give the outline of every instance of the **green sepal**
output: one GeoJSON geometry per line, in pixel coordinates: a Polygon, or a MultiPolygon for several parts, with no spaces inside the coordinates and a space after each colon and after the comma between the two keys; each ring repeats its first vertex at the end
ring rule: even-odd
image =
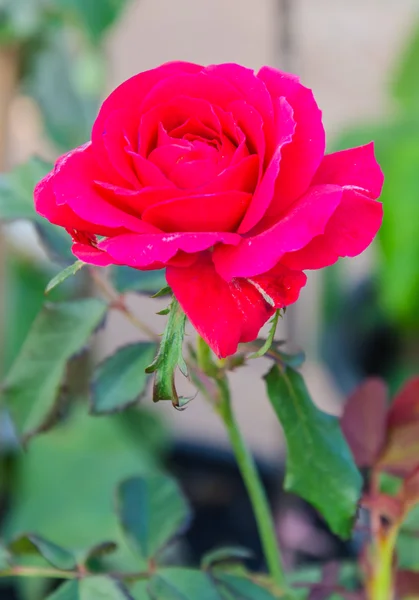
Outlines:
{"type": "Polygon", "coordinates": [[[146,373],[155,373],[155,377],[153,389],[153,401],[170,400],[176,408],[184,406],[190,398],[179,397],[175,385],[175,375],[178,367],[184,376],[188,377],[188,369],[182,353],[183,342],[185,333],[186,316],[177,301],[174,297],[169,308],[169,316],[165,331],[164,331],[158,352],[156,357],[149,367],[146,368],[146,373]]]}

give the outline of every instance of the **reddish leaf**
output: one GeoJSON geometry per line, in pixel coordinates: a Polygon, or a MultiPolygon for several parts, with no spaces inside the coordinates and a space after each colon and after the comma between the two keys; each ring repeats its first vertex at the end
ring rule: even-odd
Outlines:
{"type": "Polygon", "coordinates": [[[414,377],[408,381],[395,398],[388,413],[388,427],[391,429],[411,424],[413,420],[419,422],[419,377],[414,377]]]}
{"type": "Polygon", "coordinates": [[[419,573],[411,571],[402,571],[397,571],[396,586],[397,597],[402,599],[407,598],[417,597],[419,593],[419,573]]]}
{"type": "Polygon", "coordinates": [[[387,422],[387,438],[384,450],[382,452],[377,463],[378,467],[400,476],[404,476],[408,475],[419,466],[419,377],[415,377],[407,382],[406,384],[396,396],[388,413],[387,422]]]}
{"type": "Polygon", "coordinates": [[[404,506],[400,498],[395,497],[384,494],[377,494],[375,495],[365,495],[361,500],[361,505],[365,508],[374,512],[391,523],[398,520],[403,516],[404,506]]]}
{"type": "Polygon", "coordinates": [[[347,400],[341,420],[341,427],[354,457],[356,464],[360,467],[368,467],[374,464],[384,444],[387,416],[387,400],[388,396],[386,384],[379,378],[370,378],[361,384],[347,400]]]}
{"type": "Polygon", "coordinates": [[[419,468],[416,468],[404,481],[401,493],[402,500],[404,501],[406,507],[411,507],[419,503],[419,468]]]}

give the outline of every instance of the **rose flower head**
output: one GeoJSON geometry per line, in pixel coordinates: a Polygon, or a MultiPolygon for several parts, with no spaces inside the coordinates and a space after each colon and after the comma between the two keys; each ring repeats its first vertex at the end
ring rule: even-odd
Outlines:
{"type": "Polygon", "coordinates": [[[36,210],[54,224],[64,227],[73,238],[73,254],[82,261],[98,266],[123,265],[142,270],[166,268],[167,282],[192,324],[220,358],[235,353],[238,343],[252,341],[273,312],[295,302],[307,280],[303,270],[323,268],[336,262],[341,257],[358,255],[371,243],[382,221],[382,204],[377,202],[383,183],[382,173],[374,157],[373,144],[325,155],[325,134],[319,109],[310,90],[302,85],[297,77],[265,66],[257,73],[236,64],[205,66],[175,61],[137,75],[120,85],[104,102],[93,127],[91,141],[59,158],[54,168],[35,188],[36,210]]]}

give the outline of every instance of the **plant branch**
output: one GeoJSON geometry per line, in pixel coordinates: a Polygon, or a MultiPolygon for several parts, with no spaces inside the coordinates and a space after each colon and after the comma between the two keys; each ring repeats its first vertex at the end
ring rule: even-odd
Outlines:
{"type": "Polygon", "coordinates": [[[79,573],[74,571],[65,571],[52,568],[42,568],[26,566],[13,566],[8,569],[0,571],[0,578],[9,577],[40,577],[56,579],[75,579],[81,576],[79,573]]]}
{"type": "MultiPolygon", "coordinates": [[[[85,570],[71,571],[66,571],[53,568],[48,568],[16,565],[4,570],[0,570],[0,578],[13,577],[20,577],[24,578],[35,577],[54,579],[82,579],[91,576],[97,575],[97,573],[93,573],[85,570]]],[[[107,573],[112,577],[119,580],[133,581],[150,578],[151,573],[145,571],[143,572],[113,572],[107,573]]]]}
{"type": "Polygon", "coordinates": [[[159,341],[160,339],[157,333],[152,330],[149,326],[141,321],[127,306],[122,295],[118,293],[108,280],[104,278],[99,274],[98,270],[93,267],[88,269],[96,286],[101,291],[103,295],[110,303],[112,308],[118,310],[137,328],[154,341],[159,341]]]}

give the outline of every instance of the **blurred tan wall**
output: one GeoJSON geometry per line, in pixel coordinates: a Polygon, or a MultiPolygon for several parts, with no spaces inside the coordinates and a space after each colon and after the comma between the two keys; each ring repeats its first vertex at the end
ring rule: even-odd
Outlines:
{"type": "MultiPolygon", "coordinates": [[[[204,64],[233,61],[256,69],[265,63],[299,72],[304,83],[313,88],[323,112],[328,135],[335,135],[343,126],[361,119],[373,119],[388,109],[385,91],[394,61],[408,34],[413,15],[419,11],[416,0],[135,0],[109,39],[109,89],[140,70],[151,68],[165,61],[180,59],[204,64]]],[[[269,366],[262,360],[232,376],[236,405],[243,428],[254,449],[266,457],[278,457],[282,449],[281,433],[267,401],[260,376],[269,366]]],[[[321,287],[319,275],[312,274],[299,306],[291,311],[293,337],[309,351],[306,373],[314,399],[322,406],[337,410],[338,395],[327,372],[315,362],[319,300],[321,287]]],[[[175,425],[177,433],[198,441],[207,440],[219,444],[226,444],[223,428],[199,395],[183,413],[177,413],[168,406],[157,406],[175,425]]],[[[126,340],[137,336],[120,317],[114,316],[103,349],[105,353],[126,340]]],[[[159,332],[163,329],[162,317],[156,317],[154,302],[133,300],[134,306],[159,332]]],[[[354,260],[351,268],[362,271],[366,258],[354,260]]],[[[280,336],[287,336],[287,328],[282,324],[280,336]]]]}

